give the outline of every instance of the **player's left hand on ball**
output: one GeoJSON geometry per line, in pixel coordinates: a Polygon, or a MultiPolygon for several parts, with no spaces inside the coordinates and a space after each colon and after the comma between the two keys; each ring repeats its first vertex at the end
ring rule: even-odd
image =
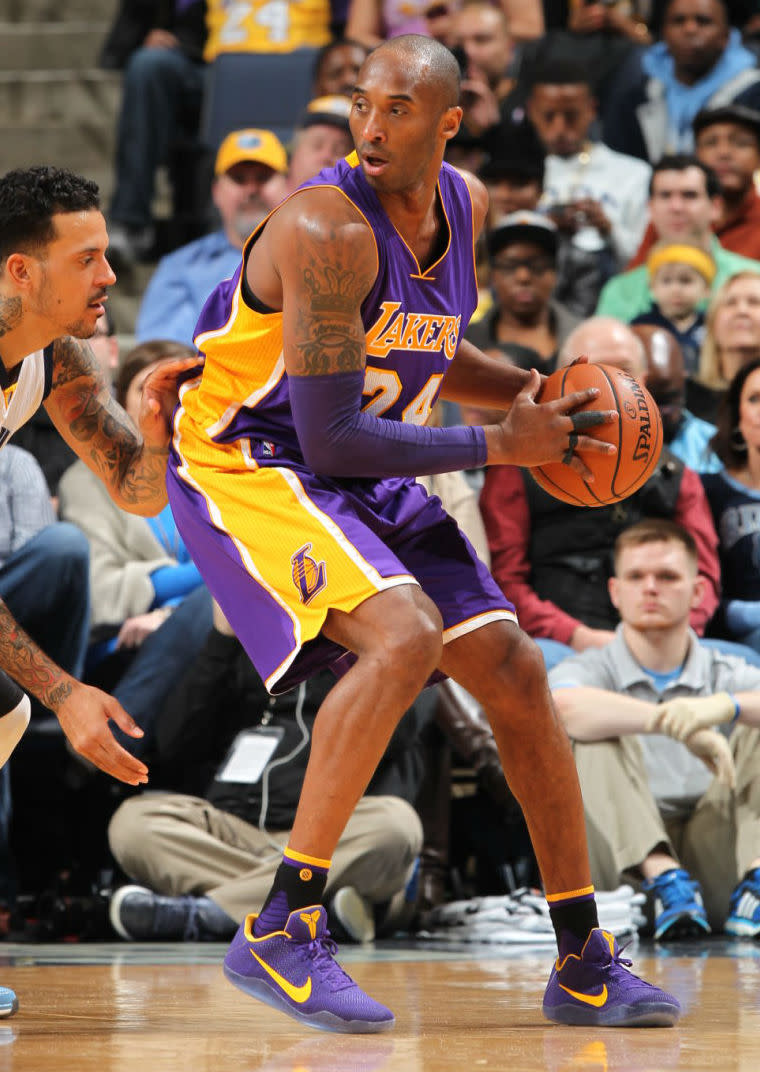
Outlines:
{"type": "Polygon", "coordinates": [[[192,358],[168,359],[157,364],[144,381],[143,385],[138,424],[146,444],[153,448],[167,449],[171,438],[171,420],[179,398],[179,380],[183,373],[202,364],[203,359],[200,355],[192,358]]]}
{"type": "Polygon", "coordinates": [[[517,395],[505,419],[499,425],[486,428],[489,464],[512,464],[525,467],[533,467],[563,460],[585,480],[590,480],[594,477],[577,452],[608,454],[615,453],[615,446],[583,434],[584,430],[615,421],[618,416],[615,410],[585,410],[580,413],[573,413],[579,407],[592,403],[599,395],[598,388],[588,388],[545,403],[536,402],[541,386],[540,374],[534,369],[524,387],[517,395]]]}

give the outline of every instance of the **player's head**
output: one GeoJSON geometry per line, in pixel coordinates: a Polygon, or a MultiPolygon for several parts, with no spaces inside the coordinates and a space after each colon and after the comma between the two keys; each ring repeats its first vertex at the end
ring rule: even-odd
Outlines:
{"type": "Polygon", "coordinates": [[[419,35],[404,35],[387,41],[372,52],[361,67],[352,99],[350,127],[363,171],[371,185],[381,192],[396,192],[412,188],[437,176],[447,142],[457,133],[463,112],[459,106],[460,73],[456,59],[446,47],[433,39],[419,35]]]}
{"type": "Polygon", "coordinates": [[[0,292],[6,306],[5,316],[18,321],[31,316],[49,328],[50,340],[64,334],[87,338],[94,332],[97,319],[104,312],[102,302],[115,276],[105,256],[108,242],[105,222],[99,207],[97,184],[66,170],[44,166],[12,170],[0,179],[0,292]]]}
{"type": "Polygon", "coordinates": [[[609,581],[610,598],[619,613],[624,626],[645,632],[678,629],[687,632],[690,611],[702,601],[703,582],[698,573],[697,548],[693,536],[678,524],[666,519],[646,519],[624,530],[617,539],[614,552],[615,574],[609,581]]]}

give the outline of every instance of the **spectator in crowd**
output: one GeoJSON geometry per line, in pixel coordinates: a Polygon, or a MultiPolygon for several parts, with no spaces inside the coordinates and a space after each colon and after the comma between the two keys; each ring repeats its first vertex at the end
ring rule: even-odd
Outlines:
{"type": "MultiPolygon", "coordinates": [[[[366,42],[371,48],[391,37],[407,33],[418,33],[434,37],[449,46],[448,33],[451,20],[462,6],[460,0],[444,0],[443,4],[424,0],[402,3],[397,0],[350,0],[345,35],[366,42]]],[[[493,7],[502,12],[514,41],[526,41],[536,39],[542,35],[544,27],[540,0],[500,0],[493,7]]],[[[464,7],[471,6],[464,0],[464,7]]]]}
{"type": "Polygon", "coordinates": [[[136,336],[139,342],[162,338],[192,345],[196,322],[208,296],[219,281],[232,275],[239,266],[241,251],[246,238],[276,204],[283,189],[276,179],[287,172],[286,151],[276,136],[268,130],[249,129],[231,132],[223,141],[216,156],[211,195],[221,218],[221,228],[182,247],[162,258],[146,289],[137,317],[136,336]]]}
{"type": "Polygon", "coordinates": [[[658,242],[650,251],[646,263],[650,291],[653,299],[651,310],[632,319],[631,324],[648,324],[664,328],[677,338],[689,373],[696,372],[699,362],[699,354],[705,331],[705,317],[702,309],[709,295],[716,269],[712,256],[703,249],[690,243],[658,242]]]}
{"type": "Polygon", "coordinates": [[[356,76],[369,51],[368,47],[360,42],[344,37],[329,42],[318,53],[314,65],[313,94],[315,98],[339,95],[350,97],[356,82],[356,76]]]}
{"type": "Polygon", "coordinates": [[[494,157],[501,156],[501,144],[509,135],[513,121],[507,106],[515,83],[511,73],[514,45],[508,17],[503,9],[484,0],[470,0],[455,12],[453,24],[454,51],[460,63],[462,78],[460,103],[464,112],[459,131],[447,148],[446,160],[457,164],[457,155],[465,151],[472,152],[482,163],[484,154],[494,157]]]}
{"type": "MultiPolygon", "coordinates": [[[[0,598],[16,620],[63,669],[75,677],[81,677],[88,638],[89,620],[88,548],[86,539],[74,525],[58,522],[53,510],[46,480],[39,465],[30,453],[12,444],[0,450],[0,598]]],[[[0,900],[8,903],[13,892],[8,836],[11,803],[9,769],[7,762],[0,770],[0,862],[0,900]]],[[[38,720],[49,713],[36,701],[32,703],[32,714],[38,720]]]]}
{"type": "Polygon", "coordinates": [[[493,227],[505,216],[518,211],[536,211],[542,195],[545,169],[545,151],[531,124],[524,122],[510,127],[507,137],[501,142],[497,156],[487,158],[478,169],[478,177],[485,183],[489,196],[488,226],[493,227]]]}
{"type": "MultiPolygon", "coordinates": [[[[271,698],[218,608],[214,608],[214,627],[159,719],[157,768],[163,783],[183,790],[154,792],[125,800],[110,822],[109,841],[113,854],[126,874],[141,885],[120,888],[111,900],[111,918],[117,932],[127,939],[229,939],[249,911],[251,899],[263,898],[270,887],[292,824],[310,751],[311,731],[319,705],[334,681],[325,671],[286,694],[271,698]]],[[[387,913],[390,900],[402,894],[422,844],[421,823],[412,805],[422,776],[421,757],[416,742],[421,720],[414,707],[402,720],[365,795],[360,800],[337,845],[327,889],[331,931],[339,924],[342,938],[369,940],[375,937],[375,909],[380,923],[387,913]]]]}
{"type": "MultiPolygon", "coordinates": [[[[755,175],[760,169],[760,111],[736,103],[699,111],[693,122],[696,157],[713,170],[719,181],[721,189],[721,208],[713,229],[724,249],[756,260],[760,259],[760,197],[755,182],[755,175]]],[[[641,245],[628,267],[635,267],[645,261],[648,252],[658,237],[654,225],[650,222],[641,245]]]]}
{"type": "Polygon", "coordinates": [[[534,367],[546,375],[555,370],[558,350],[567,336],[579,323],[578,319],[552,297],[557,279],[558,234],[555,226],[549,219],[534,212],[516,212],[505,217],[487,236],[491,285],[495,300],[493,310],[468,329],[466,337],[482,350],[499,350],[515,364],[526,369],[534,367]]]}
{"type": "Polygon", "coordinates": [[[657,404],[661,415],[664,441],[671,451],[688,467],[698,473],[714,472],[721,468],[722,463],[709,444],[716,431],[715,426],[691,413],[686,404],[686,377],[682,351],[678,340],[670,331],[655,325],[632,325],[632,330],[643,341],[647,357],[646,386],[657,404]]]}
{"type": "MultiPolygon", "coordinates": [[[[720,187],[712,170],[694,156],[664,156],[654,167],[650,183],[649,214],[657,233],[663,241],[678,244],[689,242],[710,253],[715,263],[716,271],[713,287],[717,288],[731,275],[744,270],[760,272],[760,263],[724,249],[711,230],[720,213],[720,187]]],[[[651,310],[653,297],[649,288],[647,268],[643,265],[625,272],[608,281],[601,294],[597,311],[628,322],[651,310]]]]}
{"type": "Polygon", "coordinates": [[[194,0],[179,3],[147,4],[123,0],[117,18],[104,46],[100,62],[107,68],[124,68],[123,91],[117,133],[114,192],[109,214],[109,259],[116,268],[126,268],[148,255],[154,244],[155,234],[151,206],[157,169],[167,162],[172,144],[181,136],[193,138],[197,135],[203,86],[202,54],[206,38],[205,2],[194,0]]]}
{"type": "Polygon", "coordinates": [[[283,194],[288,194],[324,168],[333,166],[338,160],[352,152],[354,147],[349,127],[350,100],[342,95],[314,98],[308,105],[301,119],[292,143],[287,177],[283,185],[283,194]]]}
{"type": "Polygon", "coordinates": [[[714,296],[708,311],[705,334],[696,381],[692,386],[690,405],[699,415],[714,421],[720,404],[729,385],[740,369],[760,355],[760,280],[754,271],[740,272],[726,280],[714,296]]]}
{"type": "Polygon", "coordinates": [[[731,382],[718,418],[718,432],[711,443],[725,467],[720,472],[703,475],[703,482],[718,533],[722,580],[722,605],[716,630],[760,652],[760,564],[758,560],[758,547],[760,540],[760,357],[756,357],[738,369],[731,382]]]}
{"type": "MultiPolygon", "coordinates": [[[[40,406],[26,423],[14,434],[14,443],[32,454],[40,466],[46,478],[54,509],[57,510],[58,485],[62,475],[76,459],[76,455],[57,431],[45,408],[40,406]]],[[[119,349],[115,333],[113,315],[107,305],[105,310],[96,322],[95,333],[88,341],[91,350],[100,363],[108,382],[112,381],[119,359],[119,349]]]]}
{"type": "Polygon", "coordinates": [[[689,626],[690,611],[701,598],[696,545],[687,530],[664,520],[645,520],[618,536],[610,594],[622,620],[610,645],[574,656],[552,669],[549,680],[555,703],[572,739],[584,799],[594,884],[601,889],[613,889],[624,879],[642,879],[654,902],[654,937],[665,939],[722,928],[732,935],[750,937],[760,934],[760,817],[757,788],[760,777],[760,670],[737,658],[703,647],[689,626]],[[729,728],[728,741],[716,728],[729,728]]]}
{"type": "MultiPolygon", "coordinates": [[[[480,501],[490,547],[493,577],[515,604],[521,625],[539,644],[549,667],[573,651],[602,646],[611,640],[618,616],[608,596],[607,581],[611,575],[614,542],[622,529],[645,517],[662,517],[681,523],[694,535],[698,548],[699,575],[704,579],[700,602],[691,609],[691,625],[702,635],[718,604],[720,576],[716,533],[699,476],[664,448],[654,473],[640,490],[623,501],[591,510],[562,502],[541,489],[527,470],[505,465],[487,469],[480,501]]],[[[647,372],[643,344],[626,325],[596,317],[580,326],[566,341],[560,363],[566,363],[584,352],[590,361],[615,364],[643,380],[647,372]]]]}
{"type": "Polygon", "coordinates": [[[209,64],[222,54],[240,52],[251,53],[290,52],[304,48],[318,49],[328,44],[331,38],[330,28],[332,17],[330,0],[285,0],[281,6],[267,10],[267,5],[259,0],[250,0],[232,4],[227,0],[206,0],[208,33],[203,57],[209,64]]]}
{"type": "MultiPolygon", "coordinates": [[[[154,726],[159,708],[205,640],[211,625],[211,598],[178,533],[168,504],[156,517],[145,518],[125,512],[112,501],[100,480],[79,460],[69,468],[60,483],[61,516],[84,532],[90,547],[91,637],[97,643],[89,650],[88,677],[112,693],[139,724],[145,735],[136,741],[123,735],[124,746],[136,755],[149,756],[154,744],[154,726]]],[[[125,358],[117,378],[116,399],[135,421],[139,413],[143,382],[162,359],[193,357],[195,349],[172,342],[153,342],[136,346],[125,358]]]]}
{"type": "Polygon", "coordinates": [[[756,56],[742,45],[739,32],[731,28],[725,0],[668,0],[664,9],[661,40],[643,52],[632,54],[614,81],[603,107],[603,139],[612,148],[654,163],[666,154],[693,152],[694,146],[693,121],[700,109],[738,102],[753,107],[760,106],[760,73],[756,69],[756,56]]]}
{"type": "Polygon", "coordinates": [[[591,135],[597,112],[588,70],[574,60],[538,64],[533,70],[527,113],[547,152],[542,205],[552,216],[563,234],[581,248],[591,251],[607,250],[611,256],[612,270],[622,267],[632,256],[643,234],[650,167],[643,162],[613,151],[591,135]]]}

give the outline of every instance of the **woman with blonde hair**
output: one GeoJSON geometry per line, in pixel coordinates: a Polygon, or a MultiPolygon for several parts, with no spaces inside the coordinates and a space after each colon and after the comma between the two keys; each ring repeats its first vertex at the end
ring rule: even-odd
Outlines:
{"type": "Polygon", "coordinates": [[[750,361],[760,356],[760,274],[746,270],[737,273],[726,280],[713,296],[707,313],[705,338],[701,349],[699,367],[695,382],[687,392],[687,407],[697,415],[714,422],[720,401],[737,372],[750,361]]]}

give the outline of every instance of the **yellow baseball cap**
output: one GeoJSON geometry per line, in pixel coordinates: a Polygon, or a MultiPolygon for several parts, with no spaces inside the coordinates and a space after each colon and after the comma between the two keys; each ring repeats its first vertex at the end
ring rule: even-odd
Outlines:
{"type": "Polygon", "coordinates": [[[269,130],[249,128],[232,132],[225,137],[219,148],[215,163],[215,175],[222,175],[239,162],[257,162],[265,165],[280,173],[287,172],[287,156],[285,148],[275,134],[269,130]]]}

